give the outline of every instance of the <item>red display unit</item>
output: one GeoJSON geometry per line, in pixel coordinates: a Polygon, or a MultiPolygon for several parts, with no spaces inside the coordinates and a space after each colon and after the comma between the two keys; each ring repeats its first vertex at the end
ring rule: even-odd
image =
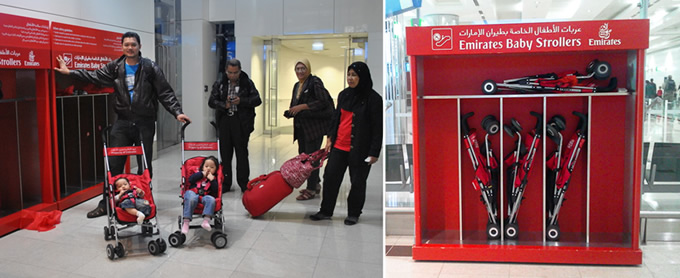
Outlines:
{"type": "MultiPolygon", "coordinates": [[[[54,87],[53,128],[56,132],[52,142],[56,147],[54,159],[56,180],[59,186],[57,190],[57,202],[59,209],[65,209],[102,193],[105,174],[103,155],[102,130],[113,121],[110,93],[114,91],[112,87],[101,87],[60,74],[54,71],[54,87]]],[[[62,23],[53,22],[50,29],[53,38],[51,42],[51,53],[56,67],[56,57],[61,55],[69,69],[97,70],[122,55],[121,33],[107,31],[62,23]]]]}
{"type": "Polygon", "coordinates": [[[36,215],[27,211],[41,211],[55,209],[52,157],[50,105],[48,73],[50,66],[50,44],[49,21],[6,14],[0,14],[0,76],[0,129],[3,133],[0,137],[0,207],[0,236],[28,225],[33,219],[26,215],[36,215]]]}
{"type": "Polygon", "coordinates": [[[407,52],[410,56],[413,97],[415,216],[415,243],[413,247],[413,260],[429,260],[517,262],[584,264],[642,264],[642,253],[639,247],[639,222],[641,167],[644,50],[648,47],[649,20],[608,20],[570,22],[422,27],[411,27],[406,30],[407,52]],[[502,160],[515,149],[515,139],[502,131],[489,137],[494,155],[500,158],[500,176],[495,197],[501,234],[499,238],[490,240],[487,234],[488,213],[472,183],[475,178],[475,171],[463,142],[461,115],[471,112],[476,113],[467,120],[471,129],[475,129],[480,144],[484,139],[483,118],[491,114],[503,125],[514,119],[521,124],[523,138],[535,127],[536,119],[529,111],[541,113],[543,124],[560,114],[567,122],[562,133],[565,147],[577,129],[579,118],[573,115],[574,111],[587,115],[585,142],[572,170],[568,189],[559,212],[560,237],[557,241],[547,238],[549,216],[546,200],[548,178],[547,158],[557,149],[556,143],[548,138],[544,127],[530,173],[517,219],[518,234],[516,239],[508,239],[504,233],[508,211],[506,164],[502,160]],[[588,66],[593,60],[606,61],[610,66],[610,77],[602,80],[588,79],[592,86],[606,88],[613,76],[618,80],[616,86],[605,91],[589,92],[585,90],[570,92],[519,90],[500,90],[494,94],[484,94],[482,85],[487,79],[500,83],[514,78],[549,73],[579,72],[582,76],[592,71],[588,66]]]}

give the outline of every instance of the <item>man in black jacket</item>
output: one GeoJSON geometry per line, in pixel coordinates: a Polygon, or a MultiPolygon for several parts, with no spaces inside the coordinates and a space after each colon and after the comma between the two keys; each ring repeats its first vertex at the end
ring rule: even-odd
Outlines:
{"type": "MultiPolygon", "coordinates": [[[[158,107],[158,102],[181,123],[190,122],[190,118],[183,113],[179,102],[160,68],[152,61],[141,56],[141,41],[139,35],[133,32],[128,32],[121,36],[123,55],[119,58],[94,71],[81,70],[69,70],[61,56],[56,57],[60,67],[55,69],[56,71],[103,87],[114,87],[114,110],[117,116],[110,133],[109,147],[116,147],[140,144],[139,139],[141,133],[144,150],[149,172],[152,173],[151,161],[153,156],[153,139],[155,132],[155,124],[158,107]]],[[[123,172],[126,157],[122,156],[109,157],[111,174],[115,176],[123,172]]],[[[87,213],[88,219],[104,215],[106,211],[103,197],[97,208],[87,213]]],[[[139,169],[138,174],[142,174],[141,158],[137,158],[139,169]]]]}
{"type": "Polygon", "coordinates": [[[248,142],[250,134],[254,131],[255,107],[263,103],[255,86],[246,73],[241,71],[241,64],[239,60],[233,59],[227,62],[226,71],[226,78],[220,78],[214,83],[209,101],[209,107],[216,110],[216,117],[219,129],[220,149],[224,176],[222,188],[223,192],[229,191],[232,184],[232,171],[231,164],[234,151],[236,154],[236,179],[241,191],[245,192],[249,178],[248,142]]]}

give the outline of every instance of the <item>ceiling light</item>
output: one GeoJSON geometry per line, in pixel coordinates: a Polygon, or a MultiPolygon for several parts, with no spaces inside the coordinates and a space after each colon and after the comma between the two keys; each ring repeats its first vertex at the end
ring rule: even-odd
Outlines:
{"type": "Polygon", "coordinates": [[[312,50],[316,50],[318,51],[323,50],[324,44],[321,42],[314,42],[312,45],[312,50]]]}

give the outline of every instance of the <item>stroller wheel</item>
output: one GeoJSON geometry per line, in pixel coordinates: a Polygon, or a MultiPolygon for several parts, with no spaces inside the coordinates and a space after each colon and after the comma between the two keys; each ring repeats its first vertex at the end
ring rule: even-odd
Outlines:
{"type": "Polygon", "coordinates": [[[488,239],[496,239],[500,238],[500,229],[498,224],[489,223],[487,224],[487,228],[486,230],[488,239]]]}
{"type": "Polygon", "coordinates": [[[169,235],[168,240],[169,244],[173,247],[177,247],[181,245],[183,242],[180,234],[182,233],[178,231],[175,232],[169,235]]]}
{"type": "Polygon", "coordinates": [[[491,135],[493,135],[500,131],[500,125],[496,118],[492,115],[487,115],[482,121],[482,127],[491,135]]]}
{"type": "Polygon", "coordinates": [[[212,242],[214,246],[218,249],[222,249],[222,248],[226,247],[227,243],[227,235],[220,232],[215,232],[211,237],[212,242]]]}
{"type": "Polygon", "coordinates": [[[107,256],[110,260],[113,260],[115,257],[116,253],[112,244],[108,244],[106,248],[107,256]]]}
{"type": "Polygon", "coordinates": [[[512,118],[511,121],[512,126],[514,127],[517,132],[522,131],[522,128],[520,124],[516,119],[512,118]]]}
{"type": "Polygon", "coordinates": [[[547,231],[547,240],[552,241],[558,241],[560,238],[560,231],[559,226],[555,225],[549,225],[547,231]]]}
{"type": "Polygon", "coordinates": [[[148,250],[150,254],[154,255],[158,255],[160,252],[160,247],[157,242],[152,240],[148,244],[148,250]]]}
{"type": "Polygon", "coordinates": [[[507,224],[505,228],[505,235],[507,239],[516,239],[518,236],[518,225],[514,223],[510,223],[512,224],[507,224]]]}
{"type": "Polygon", "coordinates": [[[119,258],[123,258],[125,255],[125,250],[123,244],[120,242],[119,241],[115,249],[116,254],[119,258]]]}
{"type": "MultiPolygon", "coordinates": [[[[608,62],[595,60],[591,63],[592,65],[592,71],[590,72],[594,73],[594,77],[599,80],[603,80],[608,78],[611,74],[611,66],[608,62]]],[[[590,66],[589,64],[589,68],[590,70],[590,66]]]]}
{"type": "Polygon", "coordinates": [[[562,116],[558,114],[558,115],[553,116],[548,123],[553,126],[558,130],[556,131],[562,131],[566,129],[566,119],[562,116]]]}
{"type": "Polygon", "coordinates": [[[496,82],[492,80],[485,80],[482,84],[482,89],[484,94],[490,95],[494,94],[498,91],[498,87],[496,82]]]}
{"type": "Polygon", "coordinates": [[[512,136],[510,137],[514,137],[515,134],[514,131],[513,127],[509,125],[505,124],[504,126],[503,124],[503,128],[507,135],[512,136]]]}
{"type": "Polygon", "coordinates": [[[158,244],[160,248],[160,253],[164,253],[167,249],[167,245],[164,239],[160,238],[159,238],[155,240],[158,244]]]}
{"type": "Polygon", "coordinates": [[[104,229],[105,240],[109,240],[112,237],[110,233],[109,228],[108,226],[105,226],[104,229]]]}

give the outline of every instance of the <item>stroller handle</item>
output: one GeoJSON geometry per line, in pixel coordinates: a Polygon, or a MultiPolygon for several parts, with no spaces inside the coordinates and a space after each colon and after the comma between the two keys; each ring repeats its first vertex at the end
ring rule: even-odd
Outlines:
{"type": "Polygon", "coordinates": [[[109,124],[103,129],[101,134],[102,138],[102,142],[106,145],[108,145],[107,140],[108,135],[112,127],[112,124],[109,124]]]}
{"type": "Polygon", "coordinates": [[[468,118],[473,116],[474,114],[474,112],[468,112],[470,113],[463,114],[461,117],[461,128],[463,135],[468,135],[469,130],[469,126],[467,122],[467,120],[468,118]]]}
{"type": "Polygon", "coordinates": [[[181,128],[181,140],[184,141],[185,135],[185,130],[188,125],[192,123],[188,121],[184,123],[181,128]]]}
{"type": "Polygon", "coordinates": [[[579,122],[577,128],[579,131],[580,129],[580,133],[585,136],[587,132],[587,122],[588,120],[587,115],[584,114],[576,111],[573,111],[572,114],[578,117],[579,117],[579,122]]]}
{"type": "Polygon", "coordinates": [[[530,114],[535,117],[536,117],[536,121],[535,132],[537,134],[542,134],[543,132],[543,115],[540,113],[534,111],[530,111],[530,114]]]}
{"type": "MultiPolygon", "coordinates": [[[[182,125],[181,130],[181,140],[184,141],[185,137],[185,130],[190,123],[191,125],[191,122],[186,122],[182,125]]],[[[217,139],[219,140],[219,129],[215,121],[211,121],[210,124],[212,125],[215,130],[217,139]]]]}

